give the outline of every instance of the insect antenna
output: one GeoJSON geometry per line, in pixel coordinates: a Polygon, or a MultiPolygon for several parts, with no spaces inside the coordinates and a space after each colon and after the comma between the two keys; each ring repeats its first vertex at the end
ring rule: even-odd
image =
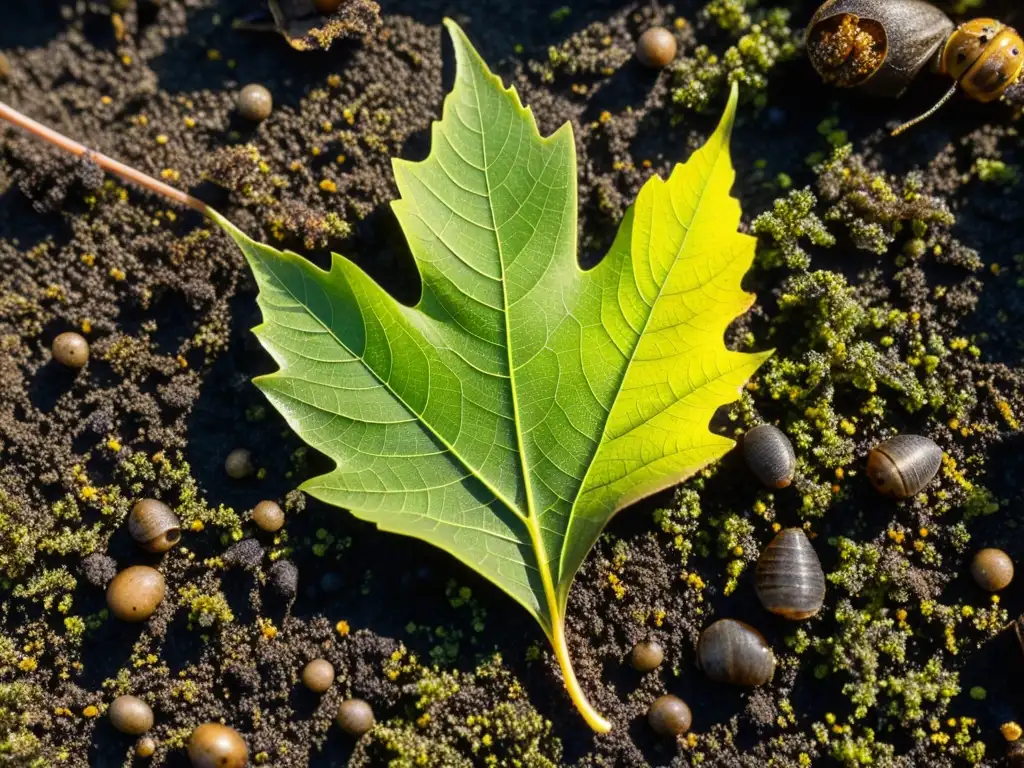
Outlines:
{"type": "Polygon", "coordinates": [[[959,80],[950,89],[933,107],[921,115],[899,126],[891,132],[891,136],[895,137],[933,115],[955,94],[959,86],[959,80]]]}

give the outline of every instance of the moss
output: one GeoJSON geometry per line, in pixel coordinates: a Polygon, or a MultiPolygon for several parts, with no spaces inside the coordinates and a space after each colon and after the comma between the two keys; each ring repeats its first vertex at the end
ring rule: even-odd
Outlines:
{"type": "Polygon", "coordinates": [[[734,42],[723,51],[716,51],[707,45],[699,45],[672,65],[672,101],[681,110],[704,110],[733,82],[741,83],[744,94],[752,94],[756,105],[765,106],[763,92],[767,87],[769,73],[779,64],[795,56],[800,34],[789,27],[790,12],[784,8],[761,9],[743,0],[712,0],[697,15],[702,24],[715,26],[727,34],[734,42]]]}
{"type": "Polygon", "coordinates": [[[829,247],[835,245],[835,238],[813,211],[817,201],[810,189],[790,191],[788,196],[775,201],[771,212],[761,214],[752,223],[752,232],[762,238],[770,238],[774,243],[773,247],[761,248],[758,252],[759,265],[766,269],[783,265],[792,270],[806,270],[810,265],[810,256],[798,243],[803,238],[807,238],[814,246],[829,247]]]}
{"type": "Polygon", "coordinates": [[[561,765],[561,744],[552,734],[550,721],[541,716],[527,701],[523,687],[503,666],[499,657],[488,660],[466,675],[425,668],[403,649],[392,656],[384,667],[405,693],[402,702],[408,716],[390,719],[377,725],[358,745],[350,764],[356,768],[385,764],[397,768],[448,768],[452,766],[518,766],[522,768],[554,768],[561,765]]]}

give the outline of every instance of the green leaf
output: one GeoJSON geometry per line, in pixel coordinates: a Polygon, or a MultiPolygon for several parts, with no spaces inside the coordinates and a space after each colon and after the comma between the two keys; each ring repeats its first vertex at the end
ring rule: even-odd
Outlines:
{"type": "Polygon", "coordinates": [[[336,469],[301,486],[309,494],[388,530],[414,536],[444,549],[506,591],[536,618],[553,644],[571,696],[593,728],[604,731],[611,727],[588,703],[573,674],[564,636],[564,618],[571,580],[606,524],[620,508],[682,481],[728,451],[734,443],[707,430],[715,409],[732,400],[768,354],[740,354],[724,348],[724,329],[754,300],[739,285],[753,258],[754,239],[737,233],[741,207],[729,194],[734,177],[727,146],[738,96],[734,87],[723,121],[705,146],[664,180],[654,177],[644,186],[604,261],[587,272],[577,266],[576,146],[568,123],[548,138],[540,136],[531,112],[492,74],[458,26],[447,20],[457,59],[456,83],[432,132],[432,153],[423,163],[393,162],[401,198],[393,203],[422,277],[422,295],[416,307],[402,306],[348,259],[335,254],[328,273],[299,256],[256,243],[216,213],[211,214],[242,248],[258,281],[264,322],[254,330],[281,370],[255,381],[300,437],[336,462],[336,469]]]}

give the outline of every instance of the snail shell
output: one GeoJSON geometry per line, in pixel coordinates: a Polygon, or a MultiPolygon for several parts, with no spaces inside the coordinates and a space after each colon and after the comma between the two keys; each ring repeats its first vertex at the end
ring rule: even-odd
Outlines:
{"type": "Polygon", "coordinates": [[[899,435],[877,445],[869,454],[867,470],[869,478],[879,492],[890,497],[904,499],[913,496],[922,490],[935,476],[941,464],[942,450],[930,439],[916,435],[899,435]]]}
{"type": "Polygon", "coordinates": [[[697,653],[697,664],[711,680],[741,686],[760,686],[772,678],[775,668],[775,658],[763,635],[748,624],[732,619],[722,619],[712,624],[703,631],[698,642],[697,653]]]}
{"type": "Polygon", "coordinates": [[[899,96],[926,65],[939,70],[941,50],[954,29],[954,24],[942,11],[924,0],[828,0],[816,12],[809,25],[806,37],[808,55],[813,65],[825,82],[842,87],[859,87],[870,94],[884,96],[899,96]]]}
{"type": "Polygon", "coordinates": [[[782,531],[771,541],[758,560],[756,568],[756,592],[763,606],[771,612],[793,620],[805,619],[814,615],[822,608],[826,589],[824,574],[818,556],[804,531],[798,528],[790,528],[782,531]]]}
{"type": "Polygon", "coordinates": [[[128,519],[129,532],[135,541],[148,552],[161,553],[170,549],[181,540],[180,522],[177,516],[167,504],[155,499],[142,499],[133,506],[128,519]]]}
{"type": "Polygon", "coordinates": [[[792,444],[783,432],[773,425],[763,424],[751,429],[744,434],[742,444],[743,454],[752,472],[768,487],[782,489],[791,484],[796,464],[796,458],[792,444]]]}

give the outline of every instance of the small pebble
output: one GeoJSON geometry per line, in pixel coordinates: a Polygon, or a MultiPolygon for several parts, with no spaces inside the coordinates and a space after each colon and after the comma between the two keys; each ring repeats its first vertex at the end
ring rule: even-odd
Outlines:
{"type": "Polygon", "coordinates": [[[0,80],[4,80],[8,78],[11,71],[11,67],[9,59],[2,53],[0,53],[0,80]]]}
{"type": "Polygon", "coordinates": [[[641,35],[637,43],[636,54],[638,60],[643,66],[653,69],[662,69],[672,62],[677,52],[677,43],[673,34],[664,27],[657,26],[649,29],[641,35]]]}
{"type": "Polygon", "coordinates": [[[60,334],[54,339],[51,349],[53,359],[60,364],[68,368],[79,369],[85,366],[89,358],[89,345],[85,338],[76,332],[65,332],[60,334]]]}
{"type": "Polygon", "coordinates": [[[255,469],[252,460],[252,453],[248,449],[241,448],[231,451],[226,458],[224,466],[226,472],[231,479],[241,480],[249,477],[254,473],[255,469]]]}
{"type": "Polygon", "coordinates": [[[972,561],[971,568],[972,575],[979,586],[990,592],[996,592],[1005,588],[1011,583],[1014,575],[1014,566],[1012,560],[1004,551],[994,548],[986,548],[977,552],[972,561]]]}
{"type": "Polygon", "coordinates": [[[284,512],[280,506],[275,502],[271,500],[265,500],[260,502],[253,508],[252,515],[252,519],[257,526],[262,530],[268,532],[275,532],[281,529],[285,520],[284,512]]]}
{"type": "Polygon", "coordinates": [[[260,84],[248,84],[239,93],[237,103],[238,112],[243,118],[255,122],[262,122],[270,116],[273,108],[273,99],[269,90],[260,84]]]}
{"type": "Polygon", "coordinates": [[[157,746],[155,739],[149,736],[141,737],[136,744],[135,751],[136,756],[140,758],[149,758],[154,754],[157,746]]]}
{"type": "Polygon", "coordinates": [[[299,576],[297,567],[290,560],[277,560],[270,568],[268,572],[268,579],[272,588],[278,595],[287,600],[291,599],[296,596],[299,576]]]}
{"type": "Polygon", "coordinates": [[[375,725],[375,718],[372,708],[365,700],[354,698],[345,701],[340,706],[336,718],[337,723],[346,734],[358,738],[370,730],[375,725]]]}
{"type": "Polygon", "coordinates": [[[648,672],[652,671],[660,666],[664,658],[664,651],[661,645],[655,641],[644,641],[636,644],[631,653],[631,663],[634,669],[641,672],[648,672]]]}
{"type": "Polygon", "coordinates": [[[108,710],[108,717],[114,728],[123,733],[136,736],[142,735],[151,729],[154,723],[154,715],[150,706],[140,698],[129,695],[122,695],[115,699],[111,704],[108,710]]]}
{"type": "Polygon", "coordinates": [[[654,731],[661,735],[674,736],[684,734],[690,729],[692,722],[692,714],[690,709],[684,701],[674,695],[663,695],[654,701],[648,711],[648,721],[654,731]]]}
{"type": "Polygon", "coordinates": [[[189,740],[187,750],[193,768],[244,768],[248,763],[248,749],[244,740],[238,732],[232,728],[218,723],[204,723],[194,730],[189,740]]]}
{"type": "Polygon", "coordinates": [[[302,672],[302,680],[305,686],[314,693],[322,694],[330,688],[335,679],[335,671],[331,663],[324,659],[316,659],[307,663],[302,672]]]}

